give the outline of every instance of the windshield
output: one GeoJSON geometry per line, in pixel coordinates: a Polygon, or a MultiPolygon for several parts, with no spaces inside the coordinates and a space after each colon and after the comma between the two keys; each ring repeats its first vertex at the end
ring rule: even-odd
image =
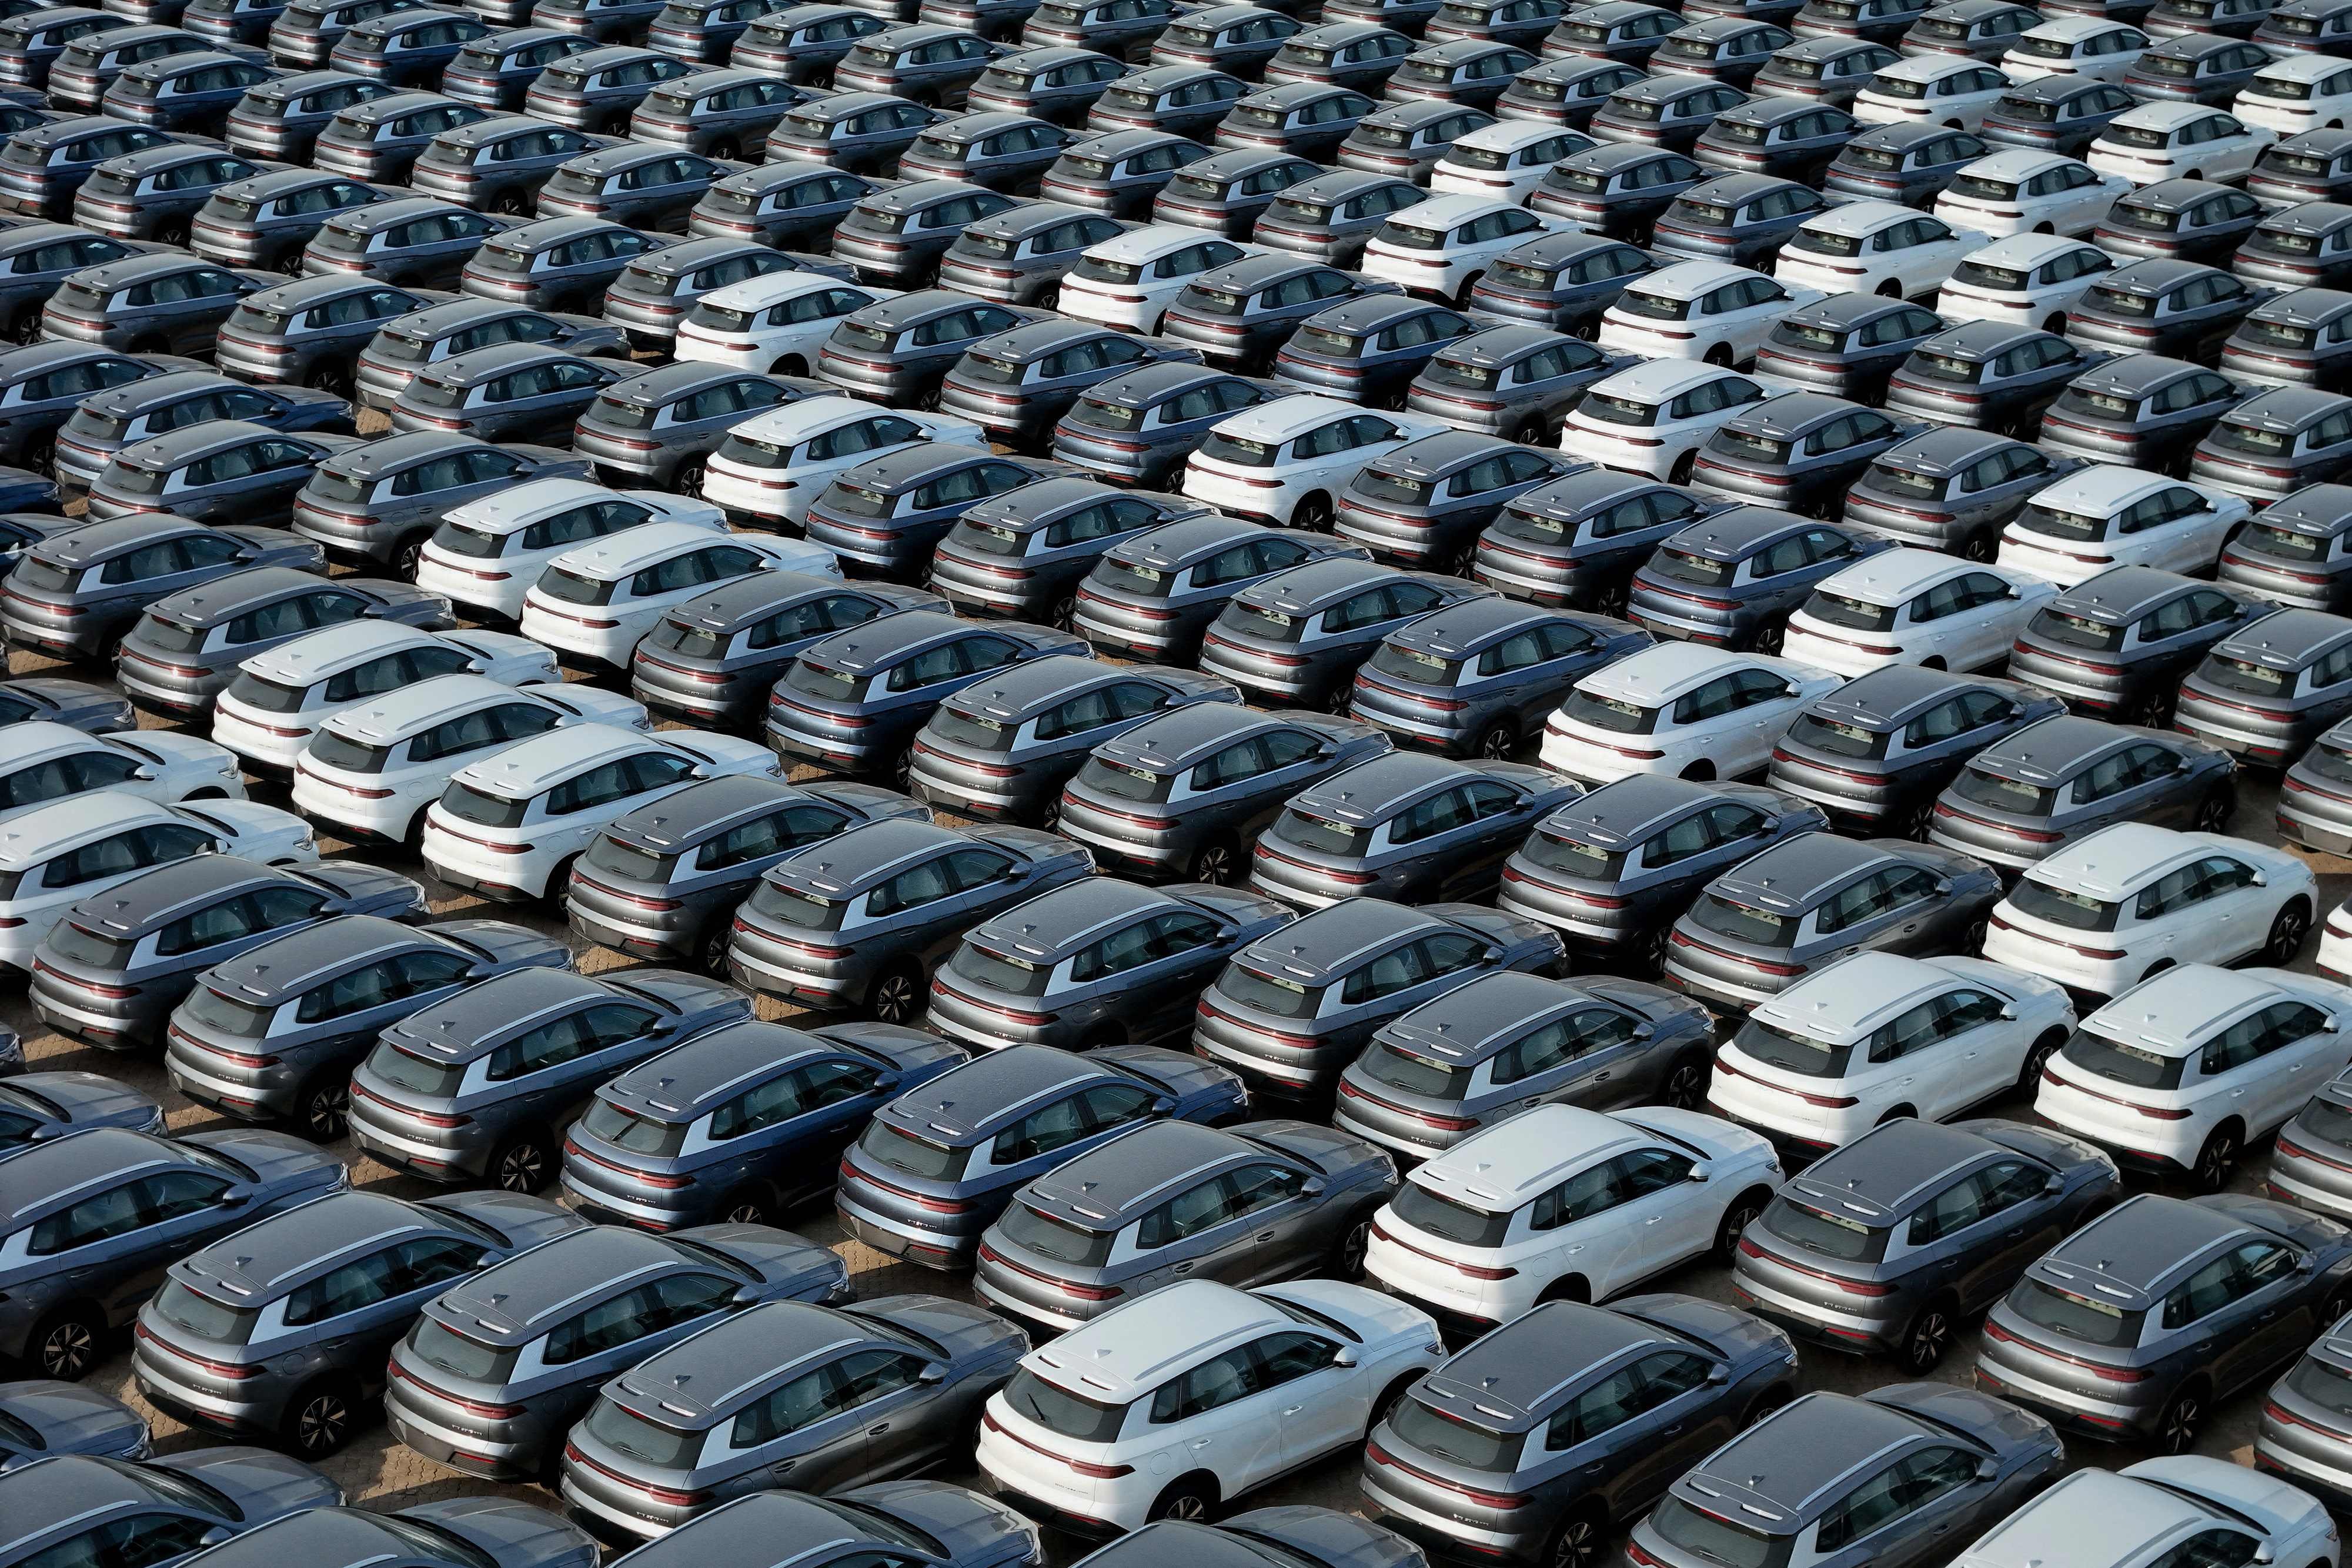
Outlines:
{"type": "Polygon", "coordinates": [[[1876,1262],[1883,1260],[1890,1230],[1870,1227],[1850,1217],[1829,1212],[1782,1196],[1775,1198],[1759,1218],[1764,1230],[1774,1237],[1819,1256],[1847,1262],[1876,1262]]]}
{"type": "Polygon", "coordinates": [[[2171,1090],[2179,1087],[2187,1060],[2183,1055],[2159,1053],[2110,1039],[2085,1030],[2076,1030],[2061,1052],[2068,1063],[2107,1081],[2143,1090],[2171,1090]]]}
{"type": "Polygon", "coordinates": [[[2007,1305],[2025,1322],[2053,1332],[2065,1338],[2095,1345],[2113,1347],[2137,1346],[2144,1313],[2126,1312],[2105,1302],[2057,1289],[2031,1278],[2020,1282],[2007,1300],[2007,1305]]]}
{"type": "Polygon", "coordinates": [[[1402,1185],[1391,1208],[1396,1218],[1424,1232],[1467,1246],[1492,1248],[1501,1244],[1509,1228],[1511,1211],[1494,1212],[1479,1209],[1441,1196],[1412,1181],[1402,1185]]]}

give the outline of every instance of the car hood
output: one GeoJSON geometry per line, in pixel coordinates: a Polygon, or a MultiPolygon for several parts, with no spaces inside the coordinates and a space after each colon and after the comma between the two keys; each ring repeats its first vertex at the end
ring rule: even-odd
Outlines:
{"type": "Polygon", "coordinates": [[[52,1453],[111,1451],[133,1446],[145,1423],[132,1411],[97,1391],[62,1381],[37,1380],[13,1384],[8,1391],[8,1411],[35,1428],[52,1453]]]}
{"type": "Polygon", "coordinates": [[[194,1450],[159,1458],[152,1463],[186,1476],[225,1495],[236,1507],[248,1528],[307,1508],[341,1506],[345,1500],[341,1487],[303,1461],[258,1448],[229,1447],[194,1450]]]}
{"type": "Polygon", "coordinates": [[[596,1568],[600,1554],[593,1539],[555,1514],[537,1507],[481,1497],[459,1497],[399,1510],[397,1515],[450,1531],[482,1550],[501,1568],[596,1568]]]}
{"type": "Polygon", "coordinates": [[[254,1171],[258,1185],[274,1196],[341,1185],[348,1182],[348,1171],[341,1160],[314,1145],[291,1134],[255,1128],[231,1128],[190,1134],[184,1140],[223,1155],[254,1171]]]}
{"type": "Polygon", "coordinates": [[[1030,1555],[1036,1556],[1040,1549],[1037,1526],[1012,1510],[978,1492],[958,1486],[930,1480],[910,1479],[873,1484],[840,1494],[841,1500],[872,1509],[912,1526],[939,1542],[950,1561],[960,1563],[974,1563],[977,1554],[1009,1537],[1026,1540],[1030,1555]]]}

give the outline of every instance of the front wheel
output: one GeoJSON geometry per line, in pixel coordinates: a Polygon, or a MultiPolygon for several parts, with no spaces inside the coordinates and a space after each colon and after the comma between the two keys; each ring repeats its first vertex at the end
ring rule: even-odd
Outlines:
{"type": "Polygon", "coordinates": [[[1736,1260],[1740,1240],[1748,1226],[1759,1218],[1769,1199],[1769,1190],[1759,1187],[1742,1194],[1727,1210],[1719,1226],[1716,1240],[1716,1251],[1717,1259],[1727,1265],[1736,1260]]]}
{"type": "Polygon", "coordinates": [[[1333,1278],[1344,1281],[1357,1281],[1363,1276],[1373,1212],[1366,1210],[1352,1217],[1335,1244],[1330,1261],[1333,1278]]]}
{"type": "Polygon", "coordinates": [[[2299,896],[2279,911],[2273,923],[2263,950],[2263,959],[2272,967],[2284,967],[2292,965],[2300,955],[2308,935],[2311,922],[2309,906],[2299,896]]]}
{"type": "Polygon", "coordinates": [[[2193,831],[2214,833],[2225,833],[2236,812],[2237,802],[2233,789],[2224,786],[2211,791],[2200,802],[2191,825],[2193,831]]]}

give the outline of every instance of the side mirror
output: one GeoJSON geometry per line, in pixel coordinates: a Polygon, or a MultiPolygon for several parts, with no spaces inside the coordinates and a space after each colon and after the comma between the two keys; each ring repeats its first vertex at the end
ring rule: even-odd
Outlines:
{"type": "Polygon", "coordinates": [[[2294,1270],[2299,1275],[2308,1275],[2317,1271],[2317,1260],[2315,1254],[2306,1252],[2297,1256],[2294,1270]]]}
{"type": "Polygon", "coordinates": [[[2264,873],[2257,870],[2251,873],[2252,885],[2258,886],[2267,886],[2267,879],[2264,873]]]}
{"type": "Polygon", "coordinates": [[[1975,1474],[1979,1480],[1990,1481],[1998,1478],[2000,1467],[1998,1459],[1986,1458],[1979,1460],[1975,1474]]]}
{"type": "Polygon", "coordinates": [[[249,1204],[255,1197],[255,1191],[249,1185],[236,1184],[225,1190],[215,1201],[223,1207],[239,1207],[249,1204]]]}
{"type": "Polygon", "coordinates": [[[144,781],[153,781],[157,777],[157,773],[152,766],[142,765],[134,769],[131,776],[134,779],[144,781]]]}
{"type": "Polygon", "coordinates": [[[1710,1179],[1710,1168],[1705,1162],[1695,1165],[1685,1179],[1693,1183],[1703,1183],[1710,1179]]]}
{"type": "Polygon", "coordinates": [[[945,1381],[946,1368],[936,1362],[925,1364],[918,1374],[918,1383],[925,1385],[937,1385],[945,1381]]]}
{"type": "Polygon", "coordinates": [[[199,1537],[198,1545],[202,1548],[207,1548],[222,1544],[234,1538],[236,1532],[225,1525],[215,1525],[205,1530],[199,1537]]]}
{"type": "Polygon", "coordinates": [[[2275,1561],[2273,1548],[2267,1541],[2257,1543],[2252,1556],[2251,1561],[2253,1564],[2262,1565],[2271,1563],[2275,1561]]]}
{"type": "Polygon", "coordinates": [[[1642,1022],[1634,1025],[1632,1030],[1631,1038],[1636,1040],[1645,1040],[1654,1037],[1655,1031],[1653,1023],[1642,1022]]]}
{"type": "Polygon", "coordinates": [[[1706,1375],[1706,1382],[1711,1385],[1719,1385],[1729,1382],[1731,1375],[1730,1368],[1723,1363],[1716,1363],[1709,1365],[1706,1375]]]}
{"type": "Polygon", "coordinates": [[[763,1299],[760,1286],[748,1284],[738,1288],[731,1297],[732,1305],[747,1307],[759,1304],[763,1299]]]}
{"type": "Polygon", "coordinates": [[[1310,1176],[1305,1179],[1300,1189],[1303,1196],[1311,1197],[1322,1195],[1328,1188],[1328,1180],[1320,1176],[1310,1176]]]}
{"type": "Polygon", "coordinates": [[[1506,956],[1503,948],[1490,944],[1484,950],[1484,960],[1490,963],[1500,963],[1506,956]]]}
{"type": "Polygon", "coordinates": [[[903,1075],[897,1072],[886,1072],[876,1078],[873,1087],[876,1092],[887,1092],[895,1091],[903,1081],[903,1075]]]}
{"type": "Polygon", "coordinates": [[[1163,1095],[1153,1098],[1150,1108],[1155,1114],[1161,1115],[1172,1114],[1176,1108],[1176,1101],[1171,1097],[1163,1095]]]}
{"type": "Polygon", "coordinates": [[[1343,1346],[1336,1351],[1333,1357],[1332,1365],[1339,1367],[1351,1367],[1358,1364],[1358,1354],[1354,1349],[1343,1346]]]}
{"type": "Polygon", "coordinates": [[[2342,1026],[2341,1020],[2335,1015],[2329,1015],[2324,1019],[2322,1028],[2325,1032],[2333,1033],[2337,1033],[2341,1031],[2342,1026]]]}
{"type": "Polygon", "coordinates": [[[1948,878],[1938,877],[1935,883],[1935,892],[1939,896],[1948,895],[1952,892],[1953,884],[1948,878]]]}
{"type": "Polygon", "coordinates": [[[2063,1191],[2065,1183],[2063,1176],[2053,1173],[2045,1178],[2042,1189],[2045,1195],[2054,1196],[2063,1191]]]}
{"type": "Polygon", "coordinates": [[[2013,1005],[2002,1005],[2000,1013],[2000,1019],[2004,1021],[2015,1021],[2019,1015],[2013,1005]]]}

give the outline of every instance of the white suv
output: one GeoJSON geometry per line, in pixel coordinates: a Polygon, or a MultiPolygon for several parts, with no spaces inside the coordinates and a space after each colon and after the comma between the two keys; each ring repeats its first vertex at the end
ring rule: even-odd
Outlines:
{"type": "Polygon", "coordinates": [[[2122,822],[2087,835],[2031,866],[1991,914],[1983,953],[1989,958],[2053,977],[2079,992],[2114,997],[2161,970],[2189,962],[2225,963],[2256,955],[2275,965],[2294,962],[2315,921],[2317,897],[2315,876],[2302,860],[2283,851],[2218,833],[2180,831],[2143,822],[2122,822]]]}
{"type": "Polygon", "coordinates": [[[1559,221],[1538,217],[1517,204],[1490,195],[1445,194],[1433,196],[1391,217],[1367,244],[1360,270],[1366,276],[1390,281],[1409,291],[1443,298],[1467,306],[1470,291],[1497,256],[1566,225],[1559,221]]]}
{"type": "Polygon", "coordinates": [[[556,556],[600,538],[655,522],[685,523],[718,530],[725,527],[725,515],[716,504],[648,490],[614,490],[583,479],[550,478],[529,481],[450,509],[420,550],[416,582],[466,607],[467,613],[513,622],[520,616],[525,594],[556,556]]]}
{"type": "Polygon", "coordinates": [[[369,699],[444,675],[474,674],[505,685],[561,682],[561,673],[548,650],[522,637],[479,631],[433,632],[383,622],[364,621],[309,633],[243,662],[214,708],[213,735],[217,743],[257,766],[288,776],[318,728],[337,713],[369,699]]]}
{"type": "Polygon", "coordinates": [[[838,472],[877,456],[929,442],[986,447],[987,434],[975,423],[950,414],[883,408],[861,399],[825,394],[761,413],[732,427],[707,464],[702,497],[723,509],[730,518],[769,527],[803,523],[809,504],[838,472]]]}
{"type": "Polygon", "coordinates": [[[975,1458],[992,1487],[1110,1531],[1129,1531],[1159,1518],[1199,1519],[1257,1486],[1327,1456],[1352,1452],[1410,1385],[1444,1358],[1436,1323],[1410,1305],[1362,1286],[1314,1279],[1245,1291],[1204,1281],[1181,1281],[1130,1301],[1030,1353],[984,1409],[975,1458]]]}
{"type": "Polygon", "coordinates": [[[604,827],[626,813],[702,779],[740,775],[782,779],[784,770],[772,750],[748,739],[691,730],[650,737],[603,725],[559,729],[506,747],[458,768],[438,802],[427,809],[421,842],[423,857],[436,874],[457,886],[506,900],[562,898],[571,864],[604,827]]]}
{"type": "Polygon", "coordinates": [[[1760,1214],[1783,1176],[1771,1145],[1761,1135],[1716,1116],[1654,1106],[1606,1114],[1557,1102],[1532,1108],[1476,1134],[1412,1170],[1392,1201],[1377,1213],[1370,1235],[1366,1270],[1387,1289],[1440,1312],[1482,1324],[1506,1323],[1549,1300],[1601,1301],[1664,1271],[1710,1253],[1728,1262],[1747,1225],[1760,1214]]]}
{"type": "Polygon", "coordinates": [[[1635,653],[1578,681],[1565,703],[1547,720],[1539,760],[1590,787],[1638,773],[1663,773],[1697,779],[1731,779],[1761,769],[1798,710],[1843,684],[1840,676],[1782,659],[1670,641],[1635,653]]]}
{"type": "Polygon", "coordinates": [[[652,730],[652,721],[642,703],[586,683],[509,687],[478,675],[457,674],[427,680],[335,715],[322,725],[296,762],[291,798],[297,810],[349,839],[394,842],[415,841],[425,809],[441,797],[454,770],[476,758],[557,728],[590,722],[644,733],[652,730]]]}
{"type": "Polygon", "coordinates": [[[32,720],[0,727],[0,820],[61,800],[102,789],[162,801],[246,798],[247,791],[236,755],[214,742],[165,730],[95,735],[61,723],[32,720]]]}
{"type": "Polygon", "coordinates": [[[560,658],[605,670],[627,671],[636,643],[660,622],[665,612],[711,586],[766,570],[790,570],[836,578],[842,575],[835,554],[817,545],[770,536],[712,533],[707,527],[686,523],[654,523],[558,555],[526,593],[520,622],[523,634],[553,649],[560,658]]]}
{"type": "Polygon", "coordinates": [[[1148,225],[1087,248],[1060,282],[1060,313],[1088,323],[1144,333],[1157,333],[1166,310],[1193,278],[1207,271],[1264,252],[1263,247],[1204,235],[1202,230],[1171,225],[1148,225]]]}
{"type": "Polygon", "coordinates": [[[817,361],[819,351],[842,319],[882,299],[896,297],[899,291],[840,281],[819,273],[793,271],[770,274],[718,287],[696,300],[676,333],[675,355],[678,361],[717,363],[742,370],[806,376],[817,361]]]}
{"type": "Polygon", "coordinates": [[[1790,619],[1783,651],[1790,660],[1855,677],[1891,664],[1913,664],[1963,672],[2000,664],[2031,615],[2058,591],[2046,580],[1973,563],[1934,550],[1907,546],[1871,557],[1825,578],[1790,619]]]}
{"type": "Polygon", "coordinates": [[[1328,532],[1332,518],[1334,498],[1367,464],[1410,441],[1448,429],[1439,421],[1417,413],[1377,413],[1329,397],[1304,393],[1280,397],[1241,412],[1213,426],[1188,459],[1181,490],[1188,497],[1228,513],[1278,525],[1328,532]]]}
{"type": "Polygon", "coordinates": [[[1963,956],[1920,958],[1865,951],[1813,973],[1759,1006],[1718,1053],[1707,1103],[1737,1120],[1818,1152],[1841,1146],[1896,1114],[1943,1120],[2020,1088],[2030,1093],[2044,1061],[2063,1045],[2077,1022],[2065,989],[2052,980],[1963,956]]]}
{"type": "Polygon", "coordinates": [[[2102,1145],[2138,1169],[2188,1173],[2208,1191],[2226,1187],[2245,1145],[2291,1119],[2352,1056],[2352,988],[2276,968],[2234,970],[2191,963],[2171,969],[2099,1009],[2044,1070],[2034,1111],[2052,1124],[2102,1145]]]}
{"type": "Polygon", "coordinates": [[[1823,289],[1787,285],[1746,268],[1712,261],[1680,262],[1635,279],[1604,313],[1596,341],[1604,350],[1652,359],[1684,359],[1725,365],[1750,365],[1773,328],[1787,312],[1827,298],[1823,289]]]}
{"type": "Polygon", "coordinates": [[[1613,373],[1592,384],[1563,421],[1559,447],[1566,455],[1608,467],[1678,484],[1689,481],[1698,452],[1722,425],[1770,394],[1748,375],[1709,363],[1672,358],[1649,360],[1613,373]]]}

